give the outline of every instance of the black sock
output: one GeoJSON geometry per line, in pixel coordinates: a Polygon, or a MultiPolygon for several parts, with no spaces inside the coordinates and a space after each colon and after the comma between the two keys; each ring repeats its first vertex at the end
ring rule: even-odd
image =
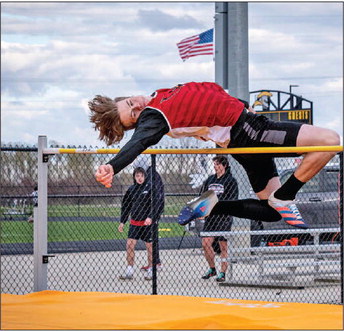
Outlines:
{"type": "Polygon", "coordinates": [[[242,200],[219,201],[214,207],[210,215],[229,215],[241,218],[252,219],[252,220],[268,222],[275,222],[280,220],[281,216],[276,210],[269,206],[267,200],[244,199],[242,200]]]}
{"type": "Polygon", "coordinates": [[[294,175],[289,176],[291,177],[274,193],[275,198],[282,200],[294,200],[296,195],[296,194],[305,183],[298,180],[294,175]]]}

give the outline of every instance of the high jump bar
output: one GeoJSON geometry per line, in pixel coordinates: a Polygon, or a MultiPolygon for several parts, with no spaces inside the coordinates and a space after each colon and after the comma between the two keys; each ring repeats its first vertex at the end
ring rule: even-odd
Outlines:
{"type": "MultiPolygon", "coordinates": [[[[283,153],[299,153],[301,154],[311,152],[343,152],[343,146],[312,146],[290,147],[256,147],[234,148],[212,148],[190,149],[148,149],[142,152],[142,154],[244,154],[283,153]]],[[[43,148],[43,154],[111,154],[115,154],[119,153],[120,149],[98,149],[56,148],[43,148]]]]}

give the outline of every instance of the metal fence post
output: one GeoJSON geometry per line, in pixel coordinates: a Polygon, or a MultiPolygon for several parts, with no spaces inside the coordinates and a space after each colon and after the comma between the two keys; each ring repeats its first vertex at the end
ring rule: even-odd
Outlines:
{"type": "MultiPolygon", "coordinates": [[[[152,270],[152,294],[155,295],[157,294],[157,276],[158,248],[159,250],[158,243],[159,239],[158,234],[158,221],[156,216],[156,210],[153,210],[152,213],[153,217],[152,224],[152,240],[153,238],[152,247],[152,263],[153,261],[152,270]]],[[[151,158],[151,200],[152,202],[150,207],[154,209],[159,207],[156,204],[156,194],[157,196],[155,179],[156,175],[156,155],[152,153],[151,158]]]]}
{"type": "Polygon", "coordinates": [[[343,226],[344,228],[343,221],[343,207],[344,209],[343,200],[343,152],[339,153],[340,164],[340,168],[339,175],[340,176],[339,181],[339,189],[340,201],[339,212],[340,220],[341,250],[341,302],[343,305],[344,299],[344,286],[343,282],[344,278],[343,274],[344,270],[343,264],[344,262],[343,258],[344,256],[343,244],[344,240],[344,235],[343,226]]]}
{"type": "Polygon", "coordinates": [[[35,210],[34,215],[34,292],[48,289],[47,288],[47,237],[48,233],[47,228],[47,189],[48,157],[43,155],[43,149],[47,147],[47,136],[39,136],[38,139],[38,206],[35,210]]]}

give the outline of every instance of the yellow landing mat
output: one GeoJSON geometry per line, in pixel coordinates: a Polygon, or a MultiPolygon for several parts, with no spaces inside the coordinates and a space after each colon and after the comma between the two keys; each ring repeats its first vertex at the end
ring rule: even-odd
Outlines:
{"type": "Polygon", "coordinates": [[[97,292],[75,292],[44,291],[23,295],[1,294],[1,329],[46,329],[95,329],[156,329],[160,330],[169,329],[228,329],[241,330],[274,329],[341,330],[343,326],[343,307],[339,305],[328,305],[297,303],[284,303],[191,297],[177,296],[120,294],[97,292]]]}

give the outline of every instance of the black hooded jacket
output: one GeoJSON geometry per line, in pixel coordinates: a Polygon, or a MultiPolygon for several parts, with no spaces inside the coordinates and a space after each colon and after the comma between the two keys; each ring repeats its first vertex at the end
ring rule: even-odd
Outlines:
{"type": "Polygon", "coordinates": [[[134,180],[134,184],[129,187],[122,200],[122,205],[120,223],[126,223],[129,217],[136,221],[144,221],[148,217],[154,220],[154,219],[158,221],[164,208],[164,187],[160,176],[156,171],[154,174],[154,192],[152,192],[152,173],[151,168],[148,167],[145,181],[141,184],[139,184],[134,180]],[[154,198],[154,204],[153,202],[154,209],[152,206],[153,196],[154,198]]]}
{"type": "MultiPolygon", "coordinates": [[[[201,187],[200,194],[208,190],[213,190],[217,195],[219,201],[230,200],[237,200],[239,195],[238,184],[236,179],[232,175],[230,167],[228,167],[223,175],[219,179],[216,174],[209,176],[205,181],[201,187]]],[[[219,219],[231,221],[232,220],[232,216],[219,217],[217,214],[213,216],[208,216],[205,221],[211,221],[219,219]]]]}
{"type": "Polygon", "coordinates": [[[200,194],[208,190],[212,190],[216,193],[218,198],[220,201],[227,200],[234,200],[238,199],[238,185],[236,179],[232,175],[230,167],[228,167],[225,172],[222,176],[218,178],[216,174],[209,176],[202,186],[200,192],[200,194]]]}

